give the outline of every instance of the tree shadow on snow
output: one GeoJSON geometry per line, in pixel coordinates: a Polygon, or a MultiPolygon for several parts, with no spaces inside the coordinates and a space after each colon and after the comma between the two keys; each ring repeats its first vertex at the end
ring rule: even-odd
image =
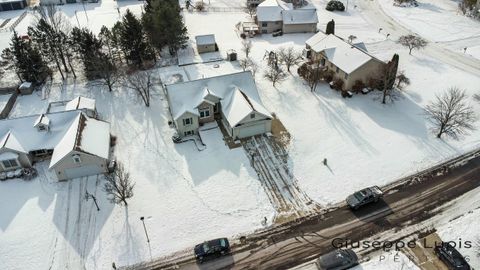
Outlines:
{"type": "MultiPolygon", "coordinates": [[[[58,183],[63,185],[63,189],[57,193],[57,198],[54,211],[53,221],[58,230],[77,254],[81,263],[84,263],[98,238],[101,231],[113,210],[114,206],[107,198],[106,194],[102,189],[104,183],[103,176],[91,176],[58,183]],[[96,197],[100,210],[98,211],[92,198],[86,200],[86,191],[96,197]]],[[[67,258],[75,258],[76,256],[67,255],[67,258]]],[[[69,252],[69,249],[63,252],[69,252]]]]}

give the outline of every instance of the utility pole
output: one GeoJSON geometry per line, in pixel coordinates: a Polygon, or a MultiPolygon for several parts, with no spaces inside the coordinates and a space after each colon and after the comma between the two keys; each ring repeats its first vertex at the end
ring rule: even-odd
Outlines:
{"type": "Polygon", "coordinates": [[[84,11],[87,21],[88,23],[89,21],[89,19],[86,11],[85,4],[85,0],[83,0],[82,3],[84,11]]]}
{"type": "Polygon", "coordinates": [[[144,229],[145,235],[146,233],[147,243],[148,243],[150,242],[146,228],[144,221],[144,217],[142,217],[144,216],[140,217],[141,222],[142,221],[144,229]]]}
{"type": "Polygon", "coordinates": [[[88,193],[87,189],[86,191],[85,198],[88,202],[89,198],[92,198],[96,206],[98,212],[99,210],[100,212],[100,209],[97,202],[96,197],[92,194],[88,193]]]}

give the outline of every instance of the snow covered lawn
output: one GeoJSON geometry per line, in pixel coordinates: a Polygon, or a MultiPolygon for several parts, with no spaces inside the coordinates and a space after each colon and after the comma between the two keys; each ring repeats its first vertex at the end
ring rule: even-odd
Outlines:
{"type": "Polygon", "coordinates": [[[480,38],[480,21],[464,16],[458,9],[458,1],[448,0],[418,0],[419,7],[401,7],[393,5],[393,0],[378,0],[385,12],[405,27],[433,42],[439,42],[451,50],[463,53],[466,46],[468,54],[480,60],[480,50],[479,46],[480,38]]]}
{"type": "Polygon", "coordinates": [[[0,184],[0,269],[48,269],[52,264],[52,269],[79,269],[85,264],[86,269],[108,269],[113,261],[119,266],[138,262],[186,248],[210,238],[230,236],[259,228],[264,217],[271,217],[273,210],[242,148],[231,150],[224,145],[219,129],[204,131],[202,137],[207,148],[200,153],[191,141],[176,145],[171,140],[174,130],[168,126],[167,107],[160,90],[156,90],[151,107],[147,109],[131,95],[122,89],[111,93],[104,89],[79,85],[68,85],[66,91],[60,92],[57,88],[53,89],[48,100],[43,101],[36,95],[20,96],[14,109],[15,116],[44,112],[49,101],[70,99],[77,95],[84,95],[96,99],[98,111],[102,118],[111,123],[111,133],[118,137],[115,152],[116,159],[125,163],[135,183],[134,196],[129,202],[128,208],[114,206],[107,201],[100,182],[94,177],[88,180],[80,179],[63,183],[47,183],[48,176],[29,182],[11,180],[0,184]],[[86,189],[98,197],[101,210],[97,213],[92,201],[84,201],[83,197],[86,189]],[[146,216],[145,221],[151,241],[148,247],[139,216],[146,216]],[[20,257],[30,259],[25,263],[20,257]]]}

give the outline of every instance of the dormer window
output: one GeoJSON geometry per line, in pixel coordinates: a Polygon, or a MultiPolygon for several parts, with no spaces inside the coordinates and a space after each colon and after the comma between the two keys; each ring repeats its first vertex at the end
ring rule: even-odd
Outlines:
{"type": "Polygon", "coordinates": [[[49,118],[44,114],[41,114],[37,119],[34,124],[34,127],[37,128],[38,131],[47,131],[49,130],[50,122],[49,118]]]}
{"type": "Polygon", "coordinates": [[[74,162],[74,163],[79,164],[77,163],[81,163],[81,159],[79,155],[77,154],[75,155],[73,155],[72,158],[74,162]]]}

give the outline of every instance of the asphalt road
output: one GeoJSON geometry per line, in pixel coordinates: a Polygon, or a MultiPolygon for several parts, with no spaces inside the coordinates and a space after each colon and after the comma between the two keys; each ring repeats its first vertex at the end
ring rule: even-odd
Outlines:
{"type": "Polygon", "coordinates": [[[417,181],[407,181],[403,184],[391,187],[385,193],[383,200],[354,212],[344,206],[333,209],[329,212],[306,219],[299,222],[285,225],[248,236],[246,243],[233,246],[231,255],[201,264],[196,263],[192,253],[182,255],[170,260],[157,261],[149,265],[135,266],[133,269],[287,269],[309,261],[333,249],[332,240],[338,238],[345,238],[355,242],[391,229],[409,226],[425,220],[437,214],[436,208],[480,186],[480,156],[461,166],[450,170],[448,174],[417,181]]]}

